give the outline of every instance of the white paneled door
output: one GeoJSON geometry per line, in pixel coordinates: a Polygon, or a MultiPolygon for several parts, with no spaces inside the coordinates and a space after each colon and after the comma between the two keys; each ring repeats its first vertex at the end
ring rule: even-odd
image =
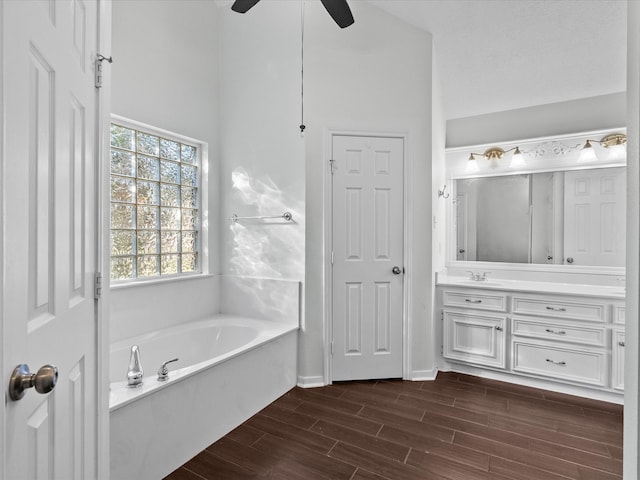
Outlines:
{"type": "Polygon", "coordinates": [[[565,205],[564,246],[565,264],[596,266],[625,267],[626,207],[626,176],[624,167],[616,168],[570,171],[565,173],[565,205]]]}
{"type": "Polygon", "coordinates": [[[3,412],[4,444],[0,479],[80,479],[97,477],[97,365],[96,302],[94,298],[94,275],[96,270],[97,240],[96,176],[97,172],[96,135],[98,93],[94,85],[94,61],[97,52],[98,4],[91,0],[3,0],[0,9],[2,32],[2,95],[4,131],[2,138],[2,263],[3,279],[0,294],[2,326],[3,383],[6,401],[3,412]],[[9,400],[9,378],[17,364],[26,364],[33,374],[46,363],[58,368],[57,383],[51,393],[38,393],[35,388],[26,389],[21,400],[9,400]]]}
{"type": "Polygon", "coordinates": [[[332,140],[332,247],[333,251],[332,286],[332,380],[344,380],[403,377],[403,296],[404,274],[403,262],[404,224],[404,140],[399,138],[333,135],[332,140]]]}

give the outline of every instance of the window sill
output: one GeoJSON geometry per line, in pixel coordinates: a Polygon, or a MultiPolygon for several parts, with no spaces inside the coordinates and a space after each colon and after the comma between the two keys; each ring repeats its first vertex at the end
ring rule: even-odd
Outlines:
{"type": "Polygon", "coordinates": [[[117,281],[110,283],[110,290],[117,290],[145,286],[187,281],[204,279],[213,277],[214,275],[207,273],[196,273],[192,274],[185,274],[173,276],[159,277],[155,277],[147,279],[139,279],[128,281],[117,281]]]}

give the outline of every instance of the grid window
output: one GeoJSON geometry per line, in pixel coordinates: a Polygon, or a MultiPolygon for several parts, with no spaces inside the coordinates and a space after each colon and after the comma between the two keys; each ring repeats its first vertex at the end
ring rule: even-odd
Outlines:
{"type": "Polygon", "coordinates": [[[199,152],[197,147],[167,136],[112,123],[110,131],[111,175],[110,179],[111,215],[111,280],[118,281],[199,272],[199,174],[199,152]]]}

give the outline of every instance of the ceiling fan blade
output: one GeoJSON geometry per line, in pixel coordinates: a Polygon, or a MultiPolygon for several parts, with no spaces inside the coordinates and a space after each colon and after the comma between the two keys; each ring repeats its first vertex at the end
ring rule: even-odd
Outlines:
{"type": "Polygon", "coordinates": [[[261,0],[236,0],[233,4],[231,8],[234,11],[240,13],[245,13],[261,0]]]}
{"type": "Polygon", "coordinates": [[[354,18],[346,0],[320,0],[328,12],[341,29],[349,26],[354,23],[354,18]]]}

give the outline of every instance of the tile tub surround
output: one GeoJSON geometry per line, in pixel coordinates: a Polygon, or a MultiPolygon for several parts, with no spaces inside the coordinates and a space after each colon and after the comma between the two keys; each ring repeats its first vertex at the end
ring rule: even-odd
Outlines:
{"type": "Polygon", "coordinates": [[[239,479],[247,478],[297,479],[408,480],[541,480],[591,479],[613,480],[622,478],[622,406],[455,373],[440,372],[434,382],[379,381],[347,382],[317,389],[293,389],[168,476],[166,480],[239,479]]]}

